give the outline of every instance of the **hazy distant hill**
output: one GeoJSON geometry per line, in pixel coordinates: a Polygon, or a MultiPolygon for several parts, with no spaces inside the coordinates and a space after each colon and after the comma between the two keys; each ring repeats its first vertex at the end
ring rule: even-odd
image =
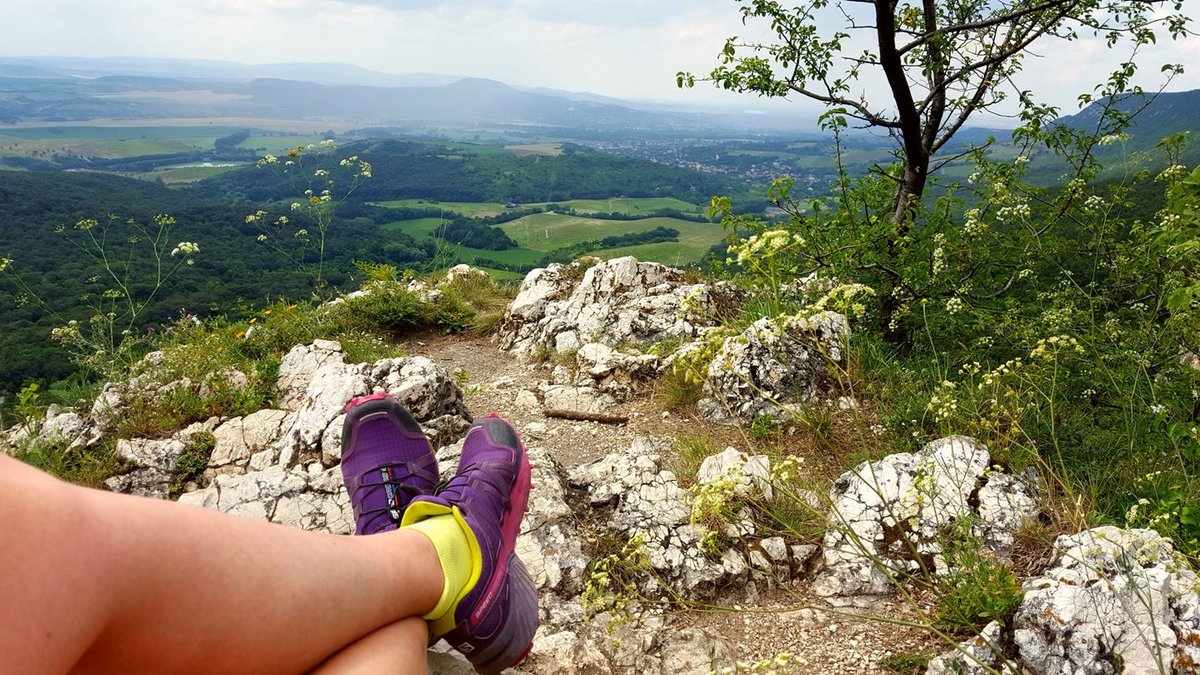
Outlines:
{"type": "Polygon", "coordinates": [[[413,124],[472,128],[481,125],[529,125],[561,130],[566,138],[588,138],[606,134],[651,133],[673,135],[716,130],[810,130],[816,120],[799,110],[792,116],[673,110],[660,105],[639,104],[586,93],[534,88],[516,88],[491,80],[427,74],[390,75],[342,64],[284,64],[250,65],[229,62],[158,59],[101,59],[41,57],[37,58],[0,58],[0,122],[33,121],[82,121],[104,118],[207,117],[252,117],[292,120],[328,120],[359,127],[413,124]]]}

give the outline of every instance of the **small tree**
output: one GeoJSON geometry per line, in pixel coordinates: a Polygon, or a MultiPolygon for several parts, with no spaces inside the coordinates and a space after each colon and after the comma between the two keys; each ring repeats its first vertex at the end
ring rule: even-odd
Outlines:
{"type": "MultiPolygon", "coordinates": [[[[874,287],[880,299],[881,322],[888,341],[903,342],[907,334],[896,318],[915,302],[931,298],[979,300],[1011,290],[1028,256],[1057,217],[1045,217],[1044,224],[1020,230],[1018,224],[1030,225],[1028,199],[1012,187],[1023,171],[1021,164],[997,168],[978,146],[943,152],[975,112],[994,110],[1015,90],[1022,125],[1013,135],[1027,146],[1042,141],[1054,150],[1073,154],[1074,178],[1090,178],[1095,170],[1091,147],[1102,137],[1120,131],[1131,119],[1116,104],[1121,94],[1141,91],[1132,85],[1138,49],[1156,41],[1156,31],[1164,28],[1174,38],[1187,34],[1187,17],[1152,13],[1159,4],[1132,0],[943,0],[914,3],[889,0],[812,0],[790,9],[773,0],[742,0],[743,23],[766,19],[775,39],[769,42],[748,42],[735,37],[727,39],[717,65],[705,79],[680,71],[678,86],[691,87],[700,78],[729,90],[770,97],[803,96],[829,106],[821,125],[838,137],[850,123],[885,130],[895,138],[897,162],[860,182],[854,190],[844,170],[836,187],[836,211],[822,215],[805,214],[790,198],[791,181],[777,181],[769,196],[793,216],[793,225],[807,242],[798,274],[823,268],[874,287]],[[1049,126],[1059,110],[1037,103],[1031,92],[1018,90],[1013,81],[1036,42],[1075,40],[1087,34],[1102,36],[1111,47],[1124,42],[1132,54],[1095,92],[1103,110],[1097,127],[1084,134],[1049,126]],[[989,192],[978,195],[1003,211],[1011,236],[998,236],[986,247],[978,237],[968,243],[973,250],[952,250],[970,227],[956,228],[948,205],[921,210],[931,174],[953,160],[969,156],[984,169],[975,174],[1001,176],[991,192],[1004,191],[1000,202],[989,192]],[[883,102],[854,94],[855,85],[873,75],[888,84],[883,102]],[[847,53],[853,32],[869,33],[874,47],[856,55],[847,53]],[[828,23],[836,9],[845,20],[841,30],[825,31],[817,23],[828,23]]],[[[1052,207],[1061,216],[1081,192],[1072,188],[1052,207]]],[[[727,227],[756,229],[726,209],[727,227]]],[[[1165,66],[1169,78],[1182,67],[1165,66]]],[[[1178,13],[1181,1],[1170,5],[1178,13]]]]}
{"type": "MultiPolygon", "coordinates": [[[[775,0],[741,0],[743,23],[766,19],[777,41],[765,43],[728,39],[719,57],[720,63],[706,79],[725,89],[771,97],[798,95],[820,102],[869,127],[884,128],[898,140],[899,170],[884,174],[895,183],[891,217],[904,237],[912,211],[923,195],[932,169],[931,162],[975,112],[992,109],[1003,100],[1030,49],[1038,42],[1053,39],[1074,40],[1085,34],[1103,36],[1110,48],[1124,40],[1136,48],[1156,41],[1156,28],[1165,27],[1173,39],[1185,34],[1188,19],[1180,14],[1181,0],[1165,3],[1140,0],[922,0],[916,3],[893,0],[811,0],[790,9],[775,0]],[[886,81],[891,100],[884,104],[853,93],[853,85],[872,72],[886,81]],[[817,14],[835,7],[845,19],[843,28],[829,33],[819,28],[817,14]],[[856,55],[846,53],[852,32],[869,32],[875,48],[856,55]],[[1152,10],[1166,3],[1177,13],[1158,17],[1152,10]]],[[[1019,91],[1020,115],[1034,126],[1057,114],[1056,109],[1038,105],[1028,91],[1019,91]]],[[[1109,88],[1120,94],[1136,70],[1131,59],[1112,75],[1109,88]]],[[[681,71],[677,77],[678,86],[693,86],[697,77],[681,71]]]]}

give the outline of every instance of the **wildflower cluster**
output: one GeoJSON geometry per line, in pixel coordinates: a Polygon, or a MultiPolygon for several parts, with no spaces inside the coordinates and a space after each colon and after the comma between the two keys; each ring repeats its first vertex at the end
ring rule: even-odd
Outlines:
{"type": "Polygon", "coordinates": [[[334,210],[351,195],[363,181],[372,178],[372,165],[356,155],[336,160],[330,156],[335,144],[331,139],[317,144],[311,144],[290,150],[284,159],[268,154],[258,161],[258,166],[271,169],[290,183],[303,200],[290,202],[289,209],[293,216],[282,215],[272,218],[268,212],[260,210],[246,216],[246,222],[257,226],[261,229],[256,241],[267,244],[298,267],[307,267],[309,241],[316,248],[316,262],[310,267],[318,293],[324,286],[324,264],[327,233],[334,220],[334,210]],[[317,235],[312,242],[307,224],[315,225],[317,235]]]}
{"type": "Polygon", "coordinates": [[[836,285],[828,291],[819,299],[806,307],[806,313],[814,314],[825,311],[832,311],[840,313],[850,318],[863,318],[867,312],[866,299],[876,296],[875,290],[863,284],[857,283],[841,283],[836,285]]]}
{"type": "Polygon", "coordinates": [[[730,666],[726,666],[713,671],[713,675],[740,675],[744,674],[759,675],[774,675],[781,672],[791,672],[805,664],[804,660],[788,652],[783,652],[775,656],[752,662],[746,661],[740,661],[730,666]]]}
{"type": "MultiPolygon", "coordinates": [[[[640,590],[640,585],[653,570],[645,546],[645,532],[638,532],[623,545],[619,553],[608,555],[592,562],[584,582],[581,604],[591,614],[607,611],[618,621],[629,618],[629,612],[645,599],[640,590]]],[[[616,626],[610,623],[610,629],[616,626]]]]}
{"type": "Polygon", "coordinates": [[[1074,337],[1067,335],[1057,335],[1041,339],[1030,353],[1030,358],[1034,360],[1051,360],[1057,357],[1060,353],[1069,352],[1080,354],[1084,353],[1083,348],[1074,337]]]}
{"type": "Polygon", "coordinates": [[[730,543],[728,533],[737,529],[732,527],[737,520],[743,505],[738,495],[745,490],[747,479],[740,471],[732,471],[723,476],[710,482],[694,486],[688,490],[692,497],[690,520],[702,533],[700,544],[701,552],[710,557],[718,557],[728,549],[730,543]]]}

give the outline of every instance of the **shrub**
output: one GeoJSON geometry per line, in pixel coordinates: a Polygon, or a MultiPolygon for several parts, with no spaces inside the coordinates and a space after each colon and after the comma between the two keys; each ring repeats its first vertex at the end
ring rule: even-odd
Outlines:
{"type": "Polygon", "coordinates": [[[1015,613],[1023,597],[1023,590],[1014,573],[993,555],[983,550],[979,541],[967,535],[947,545],[946,555],[949,572],[937,578],[935,584],[938,596],[933,625],[951,635],[966,637],[975,635],[991,621],[1005,622],[1015,613]]]}

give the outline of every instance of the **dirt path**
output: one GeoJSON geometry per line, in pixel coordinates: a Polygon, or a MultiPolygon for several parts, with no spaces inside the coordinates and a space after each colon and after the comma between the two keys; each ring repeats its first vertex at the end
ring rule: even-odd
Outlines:
{"type": "MultiPolygon", "coordinates": [[[[828,606],[808,592],[808,581],[798,581],[785,590],[738,589],[722,600],[723,609],[686,612],[676,616],[681,625],[698,626],[722,636],[735,649],[737,661],[751,663],[787,652],[802,658],[802,663],[778,671],[852,675],[923,672],[923,668],[896,669],[882,664],[911,655],[928,655],[946,651],[928,632],[896,623],[918,619],[916,611],[900,604],[879,608],[863,616],[836,610],[823,611],[828,606]]],[[[753,452],[756,443],[738,430],[713,424],[687,414],[664,414],[647,393],[617,407],[612,413],[630,416],[627,424],[618,425],[545,418],[539,405],[521,391],[536,391],[539,384],[551,380],[551,370],[545,366],[524,363],[497,348],[487,337],[431,335],[415,338],[406,345],[408,354],[425,356],[453,371],[459,371],[468,407],[474,416],[496,411],[509,418],[522,433],[528,445],[542,447],[565,467],[573,467],[625,449],[638,436],[706,436],[718,449],[729,445],[753,452]]],[[[797,454],[809,455],[813,448],[797,447],[797,454]]],[[[795,444],[804,446],[804,440],[797,437],[795,444]]]]}

